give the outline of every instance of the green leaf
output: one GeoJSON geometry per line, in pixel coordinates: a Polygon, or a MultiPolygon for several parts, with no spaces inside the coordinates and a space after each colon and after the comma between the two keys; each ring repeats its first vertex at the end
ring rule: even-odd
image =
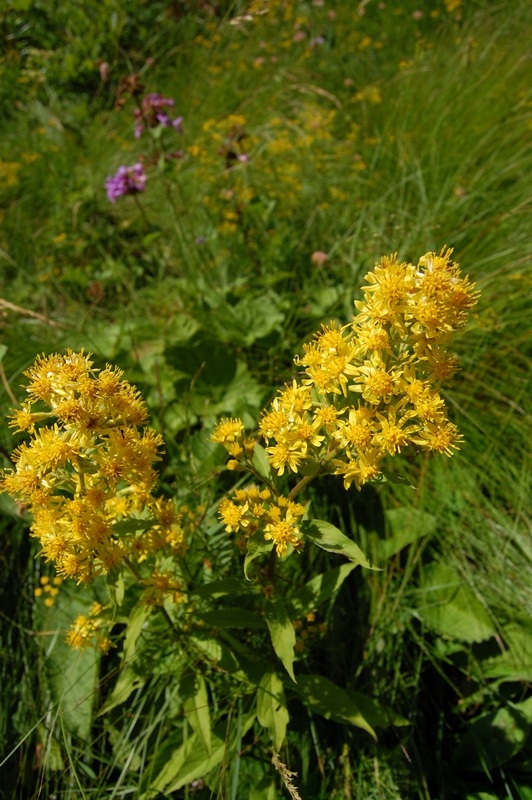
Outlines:
{"type": "Polygon", "coordinates": [[[215,627],[224,628],[264,629],[267,626],[261,616],[255,612],[244,609],[235,609],[219,609],[215,611],[204,612],[199,614],[199,618],[207,625],[215,627]]]}
{"type": "Polygon", "coordinates": [[[339,590],[344,581],[357,565],[351,562],[325,572],[317,576],[310,581],[291,597],[287,605],[287,611],[290,618],[295,619],[300,617],[318,607],[327,600],[339,590]]]}
{"type": "Polygon", "coordinates": [[[289,715],[286,707],[283,684],[278,674],[274,672],[268,671],[263,676],[260,682],[257,693],[257,718],[260,724],[267,729],[271,737],[275,751],[279,752],[285,738],[289,715]]]}
{"type": "Polygon", "coordinates": [[[228,579],[217,580],[202,586],[195,589],[192,593],[202,598],[207,598],[211,597],[215,599],[227,595],[239,593],[249,593],[249,586],[240,580],[235,578],[226,578],[228,579]]]}
{"type": "Polygon", "coordinates": [[[116,572],[107,574],[106,582],[112,609],[112,619],[115,620],[124,599],[125,589],[124,577],[116,572]]]}
{"type": "Polygon", "coordinates": [[[299,467],[299,473],[306,477],[314,475],[318,472],[320,468],[320,464],[318,462],[311,460],[306,460],[301,463],[299,467]]]}
{"type": "Polygon", "coordinates": [[[0,343],[0,363],[2,362],[8,350],[8,347],[5,345],[0,343]]]}
{"type": "Polygon", "coordinates": [[[120,671],[115,685],[111,693],[107,698],[104,704],[98,713],[97,717],[104,715],[112,709],[125,702],[134,691],[144,685],[146,679],[139,676],[129,667],[125,667],[120,671]]]}
{"type": "Polygon", "coordinates": [[[346,689],[346,693],[355,703],[363,716],[372,728],[377,727],[387,728],[390,727],[403,727],[411,725],[410,721],[403,717],[388,706],[382,704],[378,701],[359,692],[346,689]]]}
{"type": "Polygon", "coordinates": [[[424,572],[425,583],[417,613],[424,622],[439,633],[470,643],[480,642],[493,636],[496,632],[493,622],[482,604],[464,582],[451,565],[436,562],[428,565],[424,572]]]}
{"type": "MultiPolygon", "coordinates": [[[[140,798],[147,800],[157,797],[163,790],[167,794],[178,789],[195,779],[201,777],[220,763],[224,755],[225,749],[225,741],[213,735],[211,739],[211,754],[207,753],[198,735],[194,732],[184,744],[171,751],[171,739],[163,745],[162,752],[157,754],[156,762],[163,764],[162,768],[151,782],[147,790],[140,798]],[[171,783],[171,788],[167,788],[171,783]]],[[[150,766],[145,773],[150,775],[150,766]]]]}
{"type": "Polygon", "coordinates": [[[458,767],[470,771],[487,771],[500,766],[513,757],[519,752],[525,743],[530,730],[530,723],[522,712],[518,708],[507,706],[475,719],[470,728],[463,736],[454,753],[454,760],[458,767]]]}
{"type": "Polygon", "coordinates": [[[275,800],[278,796],[275,781],[268,777],[264,777],[259,783],[252,786],[250,790],[249,800],[275,800]]]}
{"type": "Polygon", "coordinates": [[[205,679],[201,673],[189,674],[180,682],[180,694],[183,701],[183,706],[190,724],[193,729],[198,736],[207,754],[211,756],[211,725],[207,689],[205,679]]]}
{"type": "Polygon", "coordinates": [[[160,523],[157,519],[151,519],[129,518],[129,519],[116,522],[112,527],[114,534],[121,535],[135,533],[138,531],[145,531],[160,523]]]}
{"type": "Polygon", "coordinates": [[[324,717],[339,722],[348,723],[365,730],[376,740],[376,734],[357,703],[355,698],[326,678],[318,675],[304,675],[299,678],[298,684],[294,688],[302,701],[314,711],[324,717]]]}
{"type": "Polygon", "coordinates": [[[260,475],[268,481],[272,480],[271,466],[264,447],[257,443],[255,443],[252,462],[254,467],[260,475]]]}
{"type": "Polygon", "coordinates": [[[134,607],[129,617],[125,636],[122,663],[130,662],[134,656],[138,638],[144,625],[151,613],[151,608],[144,603],[140,603],[134,607]]]}
{"type": "Polygon", "coordinates": [[[388,558],[394,555],[406,546],[432,533],[436,526],[436,518],[432,515],[414,508],[402,507],[403,508],[390,509],[384,512],[390,535],[385,540],[380,542],[379,552],[383,558],[388,558]]]}
{"type": "Polygon", "coordinates": [[[295,677],[293,669],[294,653],[294,648],[296,640],[295,631],[284,605],[281,600],[275,599],[272,601],[268,601],[265,606],[265,615],[273,646],[275,652],[282,662],[291,678],[295,682],[295,677]]]}
{"type": "Polygon", "coordinates": [[[233,672],[238,670],[240,665],[232,651],[218,639],[197,633],[189,638],[190,644],[199,650],[203,656],[215,663],[224,670],[228,672],[233,672]]]}
{"type": "Polygon", "coordinates": [[[326,521],[314,519],[310,521],[303,521],[300,526],[303,534],[309,539],[326,551],[340,554],[345,556],[357,565],[374,570],[379,568],[372,566],[356,543],[343,534],[339,529],[326,521]]]}
{"type": "Polygon", "coordinates": [[[133,692],[145,683],[145,679],[140,677],[128,666],[135,658],[138,640],[143,627],[151,613],[151,608],[142,603],[138,603],[132,610],[128,619],[124,641],[121,670],[118,676],[115,686],[99,712],[98,716],[106,713],[115,707],[126,701],[133,692]]]}
{"type": "Polygon", "coordinates": [[[529,620],[522,619],[520,620],[513,620],[503,627],[503,637],[507,645],[507,649],[502,654],[482,660],[482,669],[485,676],[491,678],[497,678],[508,681],[521,681],[532,682],[532,625],[529,620]]]}
{"type": "Polygon", "coordinates": [[[265,540],[264,535],[262,531],[258,531],[248,538],[247,543],[247,554],[244,563],[244,573],[247,580],[252,580],[249,576],[249,568],[251,563],[258,557],[271,552],[273,548],[273,542],[265,540]]]}
{"type": "Polygon", "coordinates": [[[84,650],[74,649],[65,641],[66,633],[78,615],[88,615],[90,605],[96,598],[93,587],[80,587],[69,584],[62,586],[54,605],[48,608],[43,605],[36,610],[36,622],[39,629],[48,632],[53,631],[54,635],[43,634],[39,639],[44,651],[44,669],[47,684],[52,700],[58,704],[65,730],[83,739],[89,739],[98,676],[99,654],[95,648],[89,647],[84,650]]]}

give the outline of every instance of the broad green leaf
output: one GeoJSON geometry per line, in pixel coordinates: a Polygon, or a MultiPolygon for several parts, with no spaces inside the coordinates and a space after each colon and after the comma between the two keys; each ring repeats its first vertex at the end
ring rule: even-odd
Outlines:
{"type": "Polygon", "coordinates": [[[207,754],[211,756],[211,725],[207,689],[205,679],[201,673],[189,674],[180,682],[180,694],[183,701],[183,706],[187,716],[188,721],[200,740],[207,754]]]}
{"type": "Polygon", "coordinates": [[[233,672],[239,669],[239,665],[235,656],[229,648],[218,639],[197,633],[193,636],[188,637],[190,644],[200,650],[203,656],[214,662],[225,671],[229,672],[233,672]]]}
{"type": "MultiPolygon", "coordinates": [[[[224,756],[233,752],[237,739],[235,725],[232,726],[228,737],[227,732],[227,723],[224,719],[211,734],[211,754],[207,754],[199,737],[194,733],[182,744],[172,752],[166,747],[162,759],[158,758],[158,763],[164,764],[162,769],[151,783],[149,789],[143,797],[147,800],[157,797],[159,792],[164,791],[167,796],[198,778],[203,778],[221,762],[224,756]]],[[[251,712],[243,721],[240,728],[240,736],[245,736],[252,726],[255,719],[255,712],[251,712]]]]}
{"type": "Polygon", "coordinates": [[[493,622],[482,604],[450,565],[437,562],[429,565],[425,571],[425,581],[417,612],[424,622],[439,633],[470,643],[479,642],[489,638],[496,633],[493,622]]]}
{"type": "Polygon", "coordinates": [[[285,738],[289,715],[286,707],[283,684],[278,674],[274,672],[269,671],[264,674],[260,682],[257,693],[257,718],[260,724],[269,730],[275,751],[279,752],[285,738]]]}
{"type": "Polygon", "coordinates": [[[268,777],[265,777],[257,784],[251,787],[249,796],[249,800],[277,800],[278,796],[275,781],[268,777]]]}
{"type": "Polygon", "coordinates": [[[326,521],[314,519],[310,521],[303,521],[300,526],[302,534],[320,547],[328,552],[337,553],[343,555],[356,564],[366,568],[374,570],[378,568],[372,566],[356,543],[343,534],[339,529],[326,521]]]}
{"type": "Polygon", "coordinates": [[[6,345],[0,343],[0,363],[2,362],[7,352],[8,348],[6,345]]]}
{"type": "Polygon", "coordinates": [[[278,598],[272,601],[268,601],[265,605],[265,617],[269,629],[272,642],[275,652],[282,662],[293,681],[296,681],[293,669],[294,653],[294,648],[296,640],[295,631],[283,603],[278,598]]]}
{"type": "Polygon", "coordinates": [[[36,625],[40,630],[54,633],[39,635],[39,642],[43,648],[46,681],[52,700],[58,704],[65,730],[85,740],[89,737],[95,699],[95,694],[98,677],[99,654],[96,648],[89,647],[84,650],[74,649],[64,640],[67,632],[78,615],[88,615],[90,605],[96,598],[93,586],[79,587],[68,583],[62,586],[54,605],[48,609],[43,604],[36,607],[36,625]]]}
{"type": "Polygon", "coordinates": [[[111,693],[107,698],[104,704],[98,713],[98,717],[104,715],[112,709],[125,702],[134,691],[144,685],[146,679],[139,676],[129,667],[124,667],[119,674],[115,685],[111,693]]]}
{"type": "Polygon", "coordinates": [[[123,656],[122,664],[128,662],[133,658],[135,651],[137,641],[144,625],[151,613],[151,608],[144,603],[140,603],[134,607],[130,615],[127,626],[124,643],[123,656]]]}
{"type": "Polygon", "coordinates": [[[187,743],[186,753],[180,768],[175,775],[172,781],[165,791],[168,794],[175,792],[196,779],[204,776],[215,767],[219,765],[223,758],[226,751],[226,743],[218,737],[212,736],[212,749],[209,755],[198,740],[191,745],[187,743]]]}
{"type": "Polygon", "coordinates": [[[124,642],[122,658],[122,666],[115,685],[100,711],[99,715],[105,714],[113,708],[126,701],[133,692],[145,683],[145,678],[139,676],[128,666],[135,658],[138,640],[144,625],[151,613],[150,607],[142,603],[138,603],[132,610],[128,619],[124,642]]]}
{"type": "Polygon", "coordinates": [[[304,675],[299,678],[298,684],[294,688],[301,700],[313,710],[328,719],[351,724],[365,730],[376,740],[377,738],[373,728],[364,715],[362,710],[352,696],[326,678],[318,675],[304,675]]]}
{"type": "Polygon", "coordinates": [[[507,645],[507,649],[499,655],[482,660],[482,666],[483,674],[490,678],[497,678],[507,681],[523,681],[532,682],[532,626],[528,620],[514,620],[503,627],[503,637],[507,645]]]}
{"type": "Polygon", "coordinates": [[[267,480],[271,481],[272,477],[270,463],[264,447],[257,443],[255,443],[253,457],[253,465],[259,474],[267,480]]]}
{"type": "Polygon", "coordinates": [[[346,693],[355,703],[363,716],[372,728],[379,727],[385,728],[392,727],[401,727],[408,726],[412,723],[389,707],[380,703],[380,702],[362,693],[346,689],[346,693]]]}
{"type": "Polygon", "coordinates": [[[380,541],[379,551],[383,558],[388,558],[394,555],[406,546],[423,537],[430,535],[436,527],[436,518],[432,515],[414,508],[403,507],[385,511],[385,517],[390,535],[384,540],[380,541]]]}
{"type": "Polygon", "coordinates": [[[191,593],[203,598],[207,598],[211,597],[215,599],[227,595],[239,593],[249,593],[249,586],[244,582],[235,578],[226,578],[228,579],[217,580],[197,588],[191,593]]]}
{"type": "Polygon", "coordinates": [[[252,580],[249,576],[249,568],[251,563],[258,557],[262,555],[269,554],[273,548],[273,542],[265,540],[264,535],[262,531],[258,531],[248,538],[247,543],[247,554],[244,563],[244,573],[247,580],[252,580]]]}
{"type": "Polygon", "coordinates": [[[134,533],[138,531],[147,531],[155,525],[159,524],[157,519],[151,519],[129,518],[129,519],[116,522],[113,526],[113,532],[119,535],[134,533]]]}
{"type": "Polygon", "coordinates": [[[327,600],[339,590],[344,581],[357,565],[351,562],[325,572],[317,576],[307,583],[294,595],[290,599],[287,604],[287,611],[290,618],[295,619],[300,617],[318,607],[327,600]]]}
{"type": "Polygon", "coordinates": [[[454,761],[460,768],[470,771],[487,771],[500,766],[517,754],[524,745],[530,730],[530,723],[522,712],[517,708],[510,706],[501,708],[496,711],[482,716],[473,721],[469,729],[463,736],[454,753],[454,761]]]}
{"type": "Polygon", "coordinates": [[[310,476],[314,475],[318,472],[320,468],[320,464],[315,461],[311,460],[302,461],[298,471],[304,476],[310,476]]]}
{"type": "Polygon", "coordinates": [[[267,626],[260,615],[254,612],[244,609],[235,609],[220,609],[213,611],[199,613],[198,616],[206,625],[222,628],[245,628],[243,629],[254,628],[263,629],[267,626]]]}
{"type": "Polygon", "coordinates": [[[60,744],[54,737],[50,731],[48,731],[44,725],[38,725],[37,730],[37,734],[42,748],[42,752],[46,753],[46,769],[52,771],[64,770],[65,768],[60,744]]]}

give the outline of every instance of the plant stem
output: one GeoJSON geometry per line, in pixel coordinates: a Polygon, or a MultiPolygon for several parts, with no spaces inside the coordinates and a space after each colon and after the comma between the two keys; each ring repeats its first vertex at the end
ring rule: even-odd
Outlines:
{"type": "Polygon", "coordinates": [[[320,463],[318,470],[312,475],[305,476],[292,490],[289,495],[289,500],[293,501],[296,496],[313,480],[318,476],[323,473],[323,467],[327,465],[337,453],[340,448],[336,447],[325,456],[320,463]]]}
{"type": "Polygon", "coordinates": [[[152,226],[146,214],[145,210],[136,193],[132,195],[140,213],[146,225],[148,232],[151,232],[152,226]]]}

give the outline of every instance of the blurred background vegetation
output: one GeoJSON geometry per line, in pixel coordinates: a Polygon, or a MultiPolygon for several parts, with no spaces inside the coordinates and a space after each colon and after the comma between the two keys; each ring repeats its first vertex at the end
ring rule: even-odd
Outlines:
{"type": "MultiPolygon", "coordinates": [[[[21,375],[38,353],[85,347],[100,365],[116,362],[142,391],[167,447],[161,475],[163,491],[209,505],[228,486],[221,455],[207,440],[217,415],[240,415],[251,428],[276,387],[294,375],[293,357],[321,322],[350,320],[363,276],[384,253],[411,260],[447,244],[482,292],[481,304],[457,345],[463,366],[446,397],[466,442],[454,459],[402,460],[405,482],[345,490],[339,481],[327,478],[314,493],[315,515],[330,519],[359,543],[383,571],[351,574],[338,596],[298,630],[300,660],[349,690],[366,692],[397,712],[409,725],[383,719],[377,744],[357,728],[307,714],[295,695],[289,700],[292,727],[285,755],[304,800],[323,798],[532,799],[532,523],[530,509],[532,214],[532,90],[530,86],[532,7],[527,0],[361,0],[256,0],[252,2],[221,0],[7,0],[0,11],[2,50],[0,65],[0,448],[5,467],[17,442],[6,427],[9,410],[22,396],[21,375]],[[136,73],[148,90],[174,97],[184,131],[171,133],[182,158],[147,166],[149,177],[141,212],[131,196],[110,205],[103,183],[120,165],[136,164],[147,143],[133,138],[132,102],[116,109],[119,79],[136,73]]],[[[148,678],[111,719],[96,716],[119,662],[113,652],[99,663],[92,651],[73,664],[80,700],[75,713],[60,704],[67,655],[61,631],[99,594],[65,584],[51,608],[32,595],[48,567],[37,560],[24,511],[2,495],[1,508],[1,797],[144,797],[146,753],[158,755],[172,712],[172,670],[167,664],[148,678]]],[[[215,793],[201,780],[160,796],[262,800],[289,795],[275,780],[266,747],[250,730],[215,793]]],[[[222,535],[219,540],[225,574],[239,574],[241,558],[222,535]]]]}

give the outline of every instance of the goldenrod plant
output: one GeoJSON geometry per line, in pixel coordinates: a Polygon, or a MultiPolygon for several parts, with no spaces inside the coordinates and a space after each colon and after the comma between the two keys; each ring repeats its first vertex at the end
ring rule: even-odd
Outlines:
{"type": "MultiPolygon", "coordinates": [[[[15,469],[4,471],[1,487],[30,508],[33,518],[31,531],[41,544],[41,556],[53,562],[58,576],[87,585],[103,574],[107,578],[108,603],[93,602],[87,614],[77,615],[65,639],[72,648],[83,650],[90,644],[105,653],[122,638],[113,632],[118,621],[127,621],[122,672],[104,710],[126,701],[134,686],[130,663],[132,641],[147,627],[146,637],[161,636],[157,615],[169,625],[164,635],[182,665],[181,694],[194,733],[181,744],[183,765],[163,767],[146,787],[148,798],[207,776],[227,754],[226,746],[211,729],[209,696],[204,676],[211,668],[220,669],[251,699],[242,725],[248,730],[256,720],[270,735],[273,763],[292,796],[298,796],[288,769],[279,758],[289,721],[281,662],[293,686],[310,708],[344,718],[376,737],[371,720],[378,706],[365,697],[367,713],[327,678],[296,672],[296,630],[301,629],[301,617],[313,623],[316,605],[336,591],[355,566],[374,569],[358,545],[330,522],[312,518],[309,502],[300,502],[304,488],[327,473],[342,477],[345,488],[394,477],[384,464],[409,449],[451,456],[462,438],[449,418],[440,387],[457,371],[457,358],[448,351],[454,333],[461,331],[480,294],[452,260],[450,249],[425,254],[416,265],[385,257],[366,277],[365,300],[356,302],[357,314],[349,324],[323,326],[295,361],[301,370],[262,413],[256,431],[247,433],[240,418],[223,418],[215,427],[210,440],[228,450],[228,473],[252,475],[252,483],[238,483],[217,505],[225,534],[237,533],[236,545],[242,550],[245,583],[232,576],[216,581],[198,575],[193,566],[204,547],[205,532],[199,516],[190,530],[190,515],[173,500],[157,494],[155,464],[161,457],[163,438],[146,426],[147,412],[141,396],[117,368],[96,369],[89,354],[71,352],[40,357],[26,372],[28,400],[12,415],[12,426],[30,437],[14,453],[15,469]],[[300,587],[297,563],[288,582],[283,572],[285,560],[314,545],[348,560],[300,587]],[[268,628],[271,645],[265,640],[252,652],[234,637],[198,636],[197,630],[210,621],[214,627],[268,628]],[[219,596],[242,594],[243,603],[223,610],[217,602],[219,596]],[[185,762],[195,747],[203,754],[192,769],[185,762]]],[[[197,514],[205,512],[198,501],[197,514]]]]}

